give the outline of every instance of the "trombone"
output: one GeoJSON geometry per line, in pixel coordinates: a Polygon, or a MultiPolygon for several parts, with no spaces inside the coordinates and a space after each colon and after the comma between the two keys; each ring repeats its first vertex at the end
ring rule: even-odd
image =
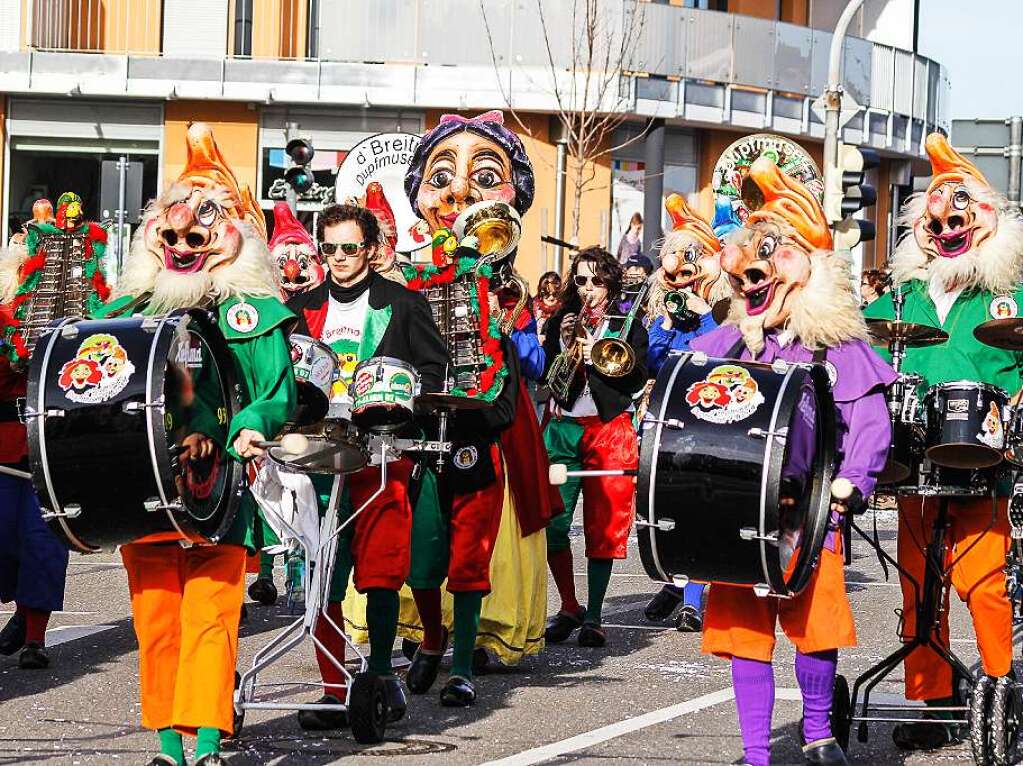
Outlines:
{"type": "Polygon", "coordinates": [[[627,376],[634,370],[636,361],[634,349],[628,344],[627,339],[635,318],[643,306],[649,287],[649,282],[645,281],[640,285],[624,289],[619,300],[619,306],[623,299],[632,296],[632,302],[626,315],[605,315],[597,333],[599,340],[595,341],[591,349],[591,365],[601,374],[607,377],[618,378],[627,376]],[[611,320],[623,320],[620,328],[612,334],[610,330],[611,320]]]}

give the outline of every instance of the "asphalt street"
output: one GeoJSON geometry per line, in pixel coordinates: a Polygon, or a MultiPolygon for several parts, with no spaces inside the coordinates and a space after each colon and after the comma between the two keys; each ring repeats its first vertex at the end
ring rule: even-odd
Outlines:
{"type": "MultiPolygon", "coordinates": [[[[435,694],[411,698],[408,718],[388,728],[387,741],[377,746],[358,746],[347,731],[312,737],[299,729],[293,712],[249,711],[241,737],[227,746],[227,761],[232,764],[317,764],[354,763],[366,756],[386,756],[401,764],[642,763],[729,764],[742,754],[727,663],[699,654],[699,637],[646,621],[642,609],[657,586],[644,575],[633,540],[629,559],[616,565],[605,610],[605,625],[611,642],[605,649],[581,649],[573,641],[553,647],[513,668],[498,668],[478,679],[478,704],[466,710],[442,709],[435,694]]],[[[0,764],[146,764],[157,738],[139,726],[137,651],[131,623],[125,574],[115,554],[82,557],[72,554],[65,612],[54,616],[48,637],[53,663],[46,671],[20,671],[14,658],[0,658],[0,764]]],[[[870,548],[858,541],[846,577],[859,632],[859,646],[840,655],[840,673],[853,677],[897,647],[899,591],[894,575],[887,581],[870,548]]],[[[802,764],[797,731],[801,707],[793,673],[791,645],[780,637],[775,665],[778,696],[774,717],[773,753],[776,764],[802,764]]],[[[866,745],[853,738],[849,760],[859,764],[915,764],[971,761],[966,745],[927,754],[905,754],[891,744],[889,724],[874,724],[866,745]]],[[[283,700],[313,700],[316,690],[287,684],[294,680],[316,682],[318,675],[310,646],[306,643],[261,679],[285,682],[274,695],[283,700]]],[[[290,619],[281,597],[277,607],[251,606],[241,642],[241,665],[290,619]]],[[[953,596],[952,619],[953,649],[970,665],[977,661],[966,612],[953,596]]],[[[878,512],[878,531],[884,546],[894,554],[894,514],[878,512]]],[[[895,699],[901,694],[901,668],[876,690],[895,699]]],[[[584,561],[577,555],[576,571],[585,572],[584,561]]],[[[581,592],[585,594],[585,575],[577,577],[581,592]]],[[[870,513],[862,522],[872,528],[870,513]]]]}

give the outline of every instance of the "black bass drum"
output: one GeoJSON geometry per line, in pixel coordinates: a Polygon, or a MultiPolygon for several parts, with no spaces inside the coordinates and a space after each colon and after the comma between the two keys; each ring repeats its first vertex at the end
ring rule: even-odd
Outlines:
{"type": "Polygon", "coordinates": [[[225,452],[229,421],[242,405],[231,354],[212,314],[195,308],[160,316],[91,320],[61,319],[50,326],[37,344],[32,357],[26,401],[26,418],[33,479],[47,523],[73,550],[92,552],[159,533],[193,543],[214,543],[226,533],[234,519],[246,484],[242,464],[225,452]],[[215,445],[209,457],[179,460],[196,434],[209,437],[215,445]]]}
{"type": "Polygon", "coordinates": [[[822,365],[777,363],[770,365],[708,357],[698,351],[670,357],[655,382],[641,442],[637,513],[639,551],[647,573],[655,580],[717,582],[753,586],[759,594],[796,595],[806,586],[815,567],[827,531],[835,444],[835,414],[827,373],[822,365]],[[789,507],[779,501],[783,496],[794,501],[789,507]]]}

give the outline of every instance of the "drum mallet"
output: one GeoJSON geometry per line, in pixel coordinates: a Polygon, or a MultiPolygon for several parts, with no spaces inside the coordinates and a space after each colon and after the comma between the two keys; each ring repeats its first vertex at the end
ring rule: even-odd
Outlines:
{"type": "Polygon", "coordinates": [[[849,499],[852,495],[855,488],[853,484],[846,478],[838,478],[832,481],[830,489],[832,497],[839,501],[844,501],[849,499]]]}
{"type": "Polygon", "coordinates": [[[638,476],[638,469],[583,470],[569,471],[567,465],[559,463],[560,464],[551,464],[549,468],[549,483],[553,485],[558,486],[565,484],[569,478],[576,478],[614,476],[638,476]]]}
{"type": "Polygon", "coordinates": [[[4,466],[0,466],[0,474],[10,475],[16,478],[28,480],[32,480],[32,474],[28,472],[22,471],[4,466]]]}
{"type": "Polygon", "coordinates": [[[280,440],[272,441],[257,441],[251,442],[252,446],[262,449],[267,449],[279,446],[284,453],[292,455],[301,455],[307,451],[309,444],[308,438],[302,434],[295,433],[283,436],[280,440]]]}

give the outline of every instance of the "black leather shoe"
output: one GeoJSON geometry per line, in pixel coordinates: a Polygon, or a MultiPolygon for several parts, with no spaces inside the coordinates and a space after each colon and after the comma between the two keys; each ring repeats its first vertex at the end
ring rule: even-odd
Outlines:
{"type": "Polygon", "coordinates": [[[446,650],[449,638],[449,631],[445,628],[441,649],[436,653],[427,653],[423,651],[422,645],[417,649],[406,676],[406,683],[410,692],[414,694],[424,694],[430,689],[436,680],[444,653],[446,650]]]}
{"type": "Polygon", "coordinates": [[[645,608],[644,613],[647,619],[656,622],[662,621],[670,616],[678,606],[682,599],[682,597],[665,586],[654,596],[645,608]]]}
{"type": "Polygon", "coordinates": [[[193,766],[223,766],[227,763],[223,759],[220,753],[213,752],[215,753],[208,753],[195,761],[193,766]]]}
{"type": "Polygon", "coordinates": [[[177,762],[173,757],[163,754],[157,754],[146,766],[177,766],[177,762]]]}
{"type": "Polygon", "coordinates": [[[849,766],[848,762],[842,749],[834,737],[830,737],[809,743],[802,748],[806,764],[813,766],[849,766]]]}
{"type": "MultiPolygon", "coordinates": [[[[348,718],[347,711],[337,710],[303,710],[298,712],[298,721],[301,728],[308,731],[323,731],[348,727],[348,718]]],[[[340,704],[341,702],[336,696],[324,694],[315,704],[340,704]]]]}
{"type": "Polygon", "coordinates": [[[45,648],[41,643],[35,642],[27,642],[19,655],[19,667],[22,669],[46,669],[50,664],[50,658],[45,648]]]}
{"type": "Polygon", "coordinates": [[[391,723],[398,721],[405,717],[407,710],[407,699],[400,680],[396,675],[381,676],[385,686],[385,690],[388,708],[388,722],[391,723]]]}
{"type": "Polygon", "coordinates": [[[440,701],[443,707],[468,707],[476,701],[476,689],[471,681],[461,676],[452,675],[440,692],[440,701]]]}
{"type": "Polygon", "coordinates": [[[961,742],[956,729],[952,725],[939,721],[934,720],[911,724],[897,724],[892,733],[892,738],[895,745],[899,748],[905,750],[934,750],[961,742]]]}
{"type": "Polygon", "coordinates": [[[568,639],[577,628],[581,627],[583,618],[585,614],[585,610],[581,608],[576,614],[560,611],[548,621],[545,632],[545,640],[547,643],[554,644],[560,643],[568,639]]]}
{"type": "Polygon", "coordinates": [[[702,631],[703,623],[702,618],[697,608],[691,605],[684,605],[675,619],[675,627],[679,632],[690,633],[697,633],[702,631]]]}
{"type": "Polygon", "coordinates": [[[8,621],[0,633],[0,655],[10,656],[19,650],[25,645],[26,637],[26,623],[23,616],[15,613],[8,621]]]}
{"type": "Polygon", "coordinates": [[[263,577],[259,577],[248,587],[248,594],[251,599],[265,606],[270,606],[275,604],[278,598],[278,591],[275,585],[271,579],[263,577]]]}
{"type": "Polygon", "coordinates": [[[595,648],[604,647],[608,641],[605,633],[599,625],[589,623],[585,623],[580,630],[578,638],[578,642],[580,647],[595,648]]]}

